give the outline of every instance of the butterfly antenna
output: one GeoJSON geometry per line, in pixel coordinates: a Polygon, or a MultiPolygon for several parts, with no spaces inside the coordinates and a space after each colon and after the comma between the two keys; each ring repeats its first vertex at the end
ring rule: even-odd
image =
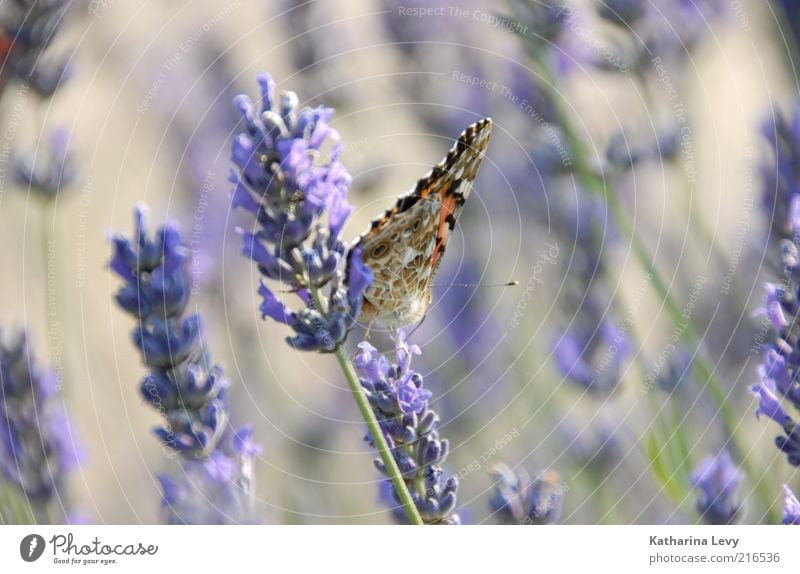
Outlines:
{"type": "Polygon", "coordinates": [[[433,285],[433,287],[502,287],[519,286],[519,281],[515,280],[513,281],[498,283],[489,284],[479,283],[460,283],[438,284],[433,285]]]}
{"type": "Polygon", "coordinates": [[[424,321],[427,316],[427,312],[420,321],[414,327],[411,331],[407,336],[408,337],[405,338],[410,339],[413,334],[417,331],[424,321]]]}

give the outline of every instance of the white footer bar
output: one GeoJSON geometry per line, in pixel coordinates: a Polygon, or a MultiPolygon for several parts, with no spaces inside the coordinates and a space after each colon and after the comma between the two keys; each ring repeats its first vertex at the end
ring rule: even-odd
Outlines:
{"type": "Polygon", "coordinates": [[[498,527],[494,526],[434,527],[300,526],[4,526],[0,528],[0,572],[110,572],[118,573],[167,572],[217,571],[223,574],[247,574],[251,572],[338,572],[380,574],[424,572],[456,572],[458,567],[470,572],[530,571],[534,572],[611,571],[616,572],[712,572],[725,571],[766,573],[797,572],[800,565],[800,529],[789,526],[543,526],[498,527]]]}

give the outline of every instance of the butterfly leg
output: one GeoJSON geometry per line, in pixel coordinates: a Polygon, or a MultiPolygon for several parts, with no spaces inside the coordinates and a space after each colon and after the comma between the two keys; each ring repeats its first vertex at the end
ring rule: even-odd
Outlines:
{"type": "Polygon", "coordinates": [[[365,334],[364,335],[364,341],[368,341],[370,338],[371,329],[374,322],[374,319],[368,323],[365,334]]]}

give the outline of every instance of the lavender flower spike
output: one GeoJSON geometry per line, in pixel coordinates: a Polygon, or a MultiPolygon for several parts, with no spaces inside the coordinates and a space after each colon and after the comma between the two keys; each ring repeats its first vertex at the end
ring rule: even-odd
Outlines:
{"type": "Polygon", "coordinates": [[[692,485],[699,490],[697,509],[704,521],[709,524],[731,524],[737,521],[741,510],[736,498],[736,494],[743,477],[741,471],[736,467],[727,451],[723,451],[718,456],[706,458],[692,475],[691,480],[692,485]]]}
{"type": "MultiPolygon", "coordinates": [[[[235,102],[242,115],[242,132],[237,135],[232,146],[232,159],[237,168],[230,177],[234,186],[232,204],[249,212],[253,222],[251,229],[239,229],[243,242],[242,253],[254,261],[264,279],[282,284],[282,291],[294,293],[298,299],[299,311],[288,307],[265,280],[258,288],[263,299],[260,308],[262,315],[289,326],[295,333],[287,338],[287,343],[298,350],[335,354],[361,414],[368,426],[383,466],[410,522],[417,525],[424,523],[376,417],[343,345],[361,311],[364,293],[372,280],[372,272],[362,261],[360,248],[346,249],[339,235],[352,209],[346,198],[352,178],[339,160],[342,150],[337,131],[330,126],[333,111],[328,108],[300,108],[298,96],[292,92],[275,93],[275,84],[270,76],[263,74],[258,77],[262,96],[256,106],[247,96],[236,97],[235,102]]],[[[431,474],[432,495],[417,495],[428,517],[444,521],[454,505],[455,484],[438,485],[438,476],[431,474]]],[[[442,447],[433,433],[433,421],[429,421],[430,449],[442,447]]],[[[431,464],[444,458],[432,450],[423,456],[431,464]]]]}
{"type": "Polygon", "coordinates": [[[789,405],[800,411],[800,350],[797,325],[794,319],[800,312],[800,255],[797,250],[800,239],[800,121],[800,102],[791,120],[785,120],[780,114],[774,129],[764,129],[773,147],[774,156],[762,168],[765,207],[772,216],[772,237],[776,240],[773,246],[775,266],[783,275],[781,283],[767,283],[764,307],[761,312],[769,321],[773,331],[771,339],[763,348],[762,363],[758,368],[759,383],[751,387],[751,392],[760,398],[756,416],[765,415],[781,426],[783,434],[775,438],[776,446],[786,454],[789,464],[800,467],[800,428],[784,406],[789,405]]]}
{"type": "MultiPolygon", "coordinates": [[[[402,331],[398,331],[394,359],[392,363],[367,342],[359,343],[360,351],[355,360],[355,366],[368,399],[423,521],[429,524],[460,524],[460,519],[455,512],[458,483],[455,477],[444,479],[441,467],[448,453],[449,441],[438,436],[438,416],[429,407],[428,402],[432,395],[430,391],[424,388],[422,375],[411,369],[411,356],[421,352],[417,346],[408,344],[402,331]]],[[[405,515],[390,481],[386,480],[383,486],[382,497],[395,509],[395,517],[402,522],[405,515]]],[[[387,470],[379,458],[375,462],[377,469],[387,476],[387,470]]],[[[368,435],[365,440],[374,446],[372,436],[368,435]]]]}
{"type": "Polygon", "coordinates": [[[201,340],[201,318],[195,315],[183,316],[191,293],[186,272],[187,252],[176,223],[168,223],[159,230],[155,238],[148,237],[144,222],[144,208],[140,207],[135,211],[136,229],[134,242],[120,235],[113,238],[114,255],[110,263],[112,270],[125,281],[116,296],[119,306],[139,320],[133,335],[133,340],[150,372],[140,385],[142,395],[154,408],[163,412],[167,423],[154,431],[166,446],[180,453],[191,455],[206,455],[215,449],[227,429],[227,407],[225,392],[229,384],[218,366],[211,366],[201,340]]]}
{"type": "Polygon", "coordinates": [[[74,436],[62,404],[58,402],[55,376],[51,373],[36,366],[24,333],[20,333],[8,343],[0,342],[0,473],[19,489],[32,507],[38,520],[50,504],[62,508],[65,504],[62,489],[66,474],[78,465],[80,457],[73,440],[74,436]]]}
{"type": "Polygon", "coordinates": [[[176,223],[168,222],[151,238],[144,225],[145,207],[135,209],[135,237],[131,240],[119,234],[113,238],[114,253],[109,266],[124,282],[115,297],[121,308],[138,320],[132,338],[150,372],[141,383],[140,390],[144,400],[164,416],[164,424],[154,431],[169,450],[182,456],[183,474],[180,482],[161,476],[165,507],[170,510],[169,521],[176,523],[207,523],[251,521],[247,499],[252,491],[253,473],[253,458],[260,450],[252,441],[252,429],[244,428],[235,433],[229,422],[230,415],[226,394],[229,384],[220,366],[212,364],[203,342],[200,315],[185,315],[190,295],[188,276],[188,252],[176,223]]]}
{"type": "Polygon", "coordinates": [[[242,239],[242,253],[252,259],[265,279],[282,283],[300,298],[301,311],[291,311],[263,280],[258,290],[264,299],[261,308],[263,317],[270,317],[291,327],[295,334],[286,339],[289,344],[299,350],[332,352],[344,341],[360,312],[364,291],[371,281],[371,272],[360,262],[360,253],[354,252],[345,260],[345,247],[340,237],[341,230],[352,209],[346,198],[352,177],[338,160],[342,149],[338,132],[329,125],[334,110],[328,108],[299,108],[299,99],[293,91],[275,95],[275,84],[270,76],[263,74],[258,77],[262,94],[257,106],[245,95],[236,97],[235,103],[242,115],[243,131],[235,137],[231,153],[236,169],[229,178],[234,185],[232,205],[249,212],[254,220],[251,229],[238,229],[242,239]],[[322,149],[328,142],[334,145],[329,154],[322,149]]]}
{"type": "Polygon", "coordinates": [[[771,234],[774,241],[792,236],[792,228],[789,216],[792,202],[800,190],[797,185],[800,181],[800,99],[794,103],[791,115],[787,116],[779,111],[762,124],[761,131],[766,141],[765,152],[772,154],[760,167],[760,175],[762,183],[762,207],[767,214],[775,216],[771,218],[771,234]]]}
{"type": "Polygon", "coordinates": [[[490,472],[495,482],[494,490],[489,505],[501,522],[505,524],[519,524],[524,525],[555,524],[560,518],[563,501],[563,490],[559,487],[560,477],[555,470],[547,470],[532,481],[525,470],[515,472],[503,463],[496,463],[490,472]]]}

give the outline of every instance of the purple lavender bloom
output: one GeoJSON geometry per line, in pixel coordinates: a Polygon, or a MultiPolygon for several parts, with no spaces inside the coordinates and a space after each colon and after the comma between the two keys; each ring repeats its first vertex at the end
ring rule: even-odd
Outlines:
{"type": "Polygon", "coordinates": [[[774,388],[792,404],[796,408],[800,408],[800,383],[796,380],[796,376],[791,370],[787,368],[786,357],[777,352],[775,348],[768,348],[764,354],[764,362],[758,367],[758,372],[761,379],[768,378],[774,380],[774,388]]]}
{"type": "Polygon", "coordinates": [[[583,350],[586,346],[588,336],[584,333],[574,330],[563,334],[554,347],[554,357],[558,369],[564,377],[577,382],[582,386],[589,388],[597,388],[593,371],[587,360],[583,360],[583,350]]]}
{"type": "Polygon", "coordinates": [[[496,517],[504,524],[537,525],[557,523],[560,518],[563,501],[563,490],[559,487],[560,477],[556,471],[548,470],[542,473],[533,481],[525,470],[514,471],[502,463],[496,463],[492,469],[491,474],[494,481],[494,488],[489,504],[496,517]]]}
{"type": "Polygon", "coordinates": [[[782,522],[786,525],[800,525],[800,503],[797,499],[792,491],[787,485],[783,485],[783,488],[785,496],[782,522]]]}
{"type": "Polygon", "coordinates": [[[133,340],[150,372],[139,385],[142,397],[164,416],[166,422],[154,432],[165,446],[182,456],[183,475],[177,479],[161,477],[164,505],[170,511],[169,522],[198,523],[239,522],[252,520],[249,498],[252,494],[253,460],[261,448],[252,441],[252,428],[246,427],[235,433],[229,422],[229,409],[226,394],[229,383],[220,366],[213,365],[202,340],[201,318],[197,315],[184,316],[191,295],[187,275],[187,251],[176,222],[170,222],[159,228],[154,236],[149,235],[144,223],[145,207],[135,209],[135,236],[132,240],[120,235],[113,237],[113,254],[109,267],[125,282],[115,296],[121,308],[136,318],[139,325],[133,330],[133,340]]]}
{"type": "Polygon", "coordinates": [[[72,3],[66,0],[16,0],[0,5],[0,53],[3,63],[0,73],[0,91],[12,77],[30,87],[42,98],[50,97],[67,78],[69,74],[69,69],[66,61],[52,62],[46,55],[47,49],[59,32],[72,3]]]}
{"type": "Polygon", "coordinates": [[[298,95],[286,91],[276,97],[274,82],[270,76],[263,74],[258,77],[262,92],[258,106],[245,95],[236,98],[235,103],[241,112],[244,129],[233,141],[232,160],[239,170],[230,176],[234,186],[232,204],[249,212],[253,218],[253,231],[239,230],[243,242],[242,253],[253,260],[264,277],[285,284],[300,298],[303,309],[297,312],[290,311],[267,284],[262,282],[258,292],[263,296],[262,314],[290,326],[296,334],[286,341],[299,350],[333,352],[345,339],[360,312],[364,291],[371,281],[371,271],[362,264],[359,251],[350,252],[345,261],[345,247],[340,237],[341,230],[352,209],[346,198],[351,180],[349,173],[338,160],[342,150],[338,132],[329,125],[333,112],[330,108],[299,108],[298,95]],[[318,308],[310,295],[320,293],[323,308],[318,308]],[[327,156],[321,148],[328,143],[333,143],[333,148],[327,156]],[[327,213],[327,226],[321,221],[327,213]],[[323,298],[322,290],[327,288],[327,296],[323,298]]]}
{"type": "Polygon", "coordinates": [[[800,147],[800,108],[797,109],[789,122],[780,115],[772,131],[766,130],[775,155],[762,169],[764,188],[764,206],[771,217],[772,235],[779,239],[774,249],[777,262],[775,267],[782,272],[783,279],[780,284],[767,283],[764,308],[760,312],[768,319],[773,331],[772,339],[763,347],[762,363],[758,368],[759,383],[750,388],[759,399],[756,415],[765,415],[781,425],[783,434],[775,438],[776,446],[787,455],[788,462],[794,466],[800,466],[800,430],[783,405],[783,401],[800,410],[800,383],[797,378],[800,371],[800,349],[794,319],[800,312],[800,260],[797,243],[800,229],[800,220],[797,215],[800,204],[800,157],[797,151],[800,147]]]}
{"type": "Polygon", "coordinates": [[[763,309],[763,314],[767,316],[772,326],[776,331],[780,331],[788,325],[788,321],[782,303],[784,292],[782,288],[772,283],[766,283],[766,298],[765,305],[763,309]]]}
{"type": "Polygon", "coordinates": [[[756,416],[764,415],[770,418],[782,426],[784,426],[791,419],[783,408],[777,393],[774,380],[765,376],[760,383],[751,387],[751,392],[759,397],[759,406],[756,411],[756,416]]]}
{"type": "Polygon", "coordinates": [[[253,523],[257,520],[250,504],[245,503],[254,489],[253,459],[261,452],[261,447],[252,441],[252,427],[245,427],[228,438],[229,443],[202,459],[185,459],[182,465],[182,474],[175,478],[168,475],[158,475],[162,490],[162,506],[167,515],[167,522],[171,524],[232,524],[253,523]]]}
{"type": "Polygon", "coordinates": [[[737,521],[741,509],[736,499],[739,486],[743,478],[742,472],[736,467],[727,451],[722,451],[718,456],[706,458],[691,476],[692,486],[698,489],[697,509],[703,520],[709,524],[731,524],[737,521]]]}
{"type": "MultiPolygon", "coordinates": [[[[438,436],[438,415],[427,406],[432,393],[424,388],[422,375],[411,369],[411,356],[421,352],[417,346],[408,344],[402,331],[398,331],[394,359],[391,363],[366,341],[359,344],[360,351],[354,363],[362,385],[421,517],[427,524],[459,524],[460,520],[456,512],[458,482],[455,477],[444,479],[442,465],[449,451],[449,441],[438,436]]],[[[388,478],[382,488],[382,499],[393,508],[395,519],[404,523],[406,516],[388,478]]],[[[375,459],[375,465],[381,473],[388,476],[387,471],[380,459],[375,459]]],[[[369,434],[365,439],[374,446],[369,434]]]]}
{"type": "Polygon", "coordinates": [[[800,192],[800,100],[797,100],[789,116],[777,110],[774,116],[763,122],[761,131],[769,146],[770,156],[760,165],[760,174],[763,191],[762,204],[765,211],[770,217],[773,241],[790,238],[793,232],[792,203],[800,192]]]}
{"type": "Polygon", "coordinates": [[[31,504],[44,508],[48,503],[55,502],[61,507],[64,503],[62,489],[66,474],[77,466],[80,458],[63,404],[58,397],[55,378],[53,374],[37,366],[24,333],[20,333],[7,344],[0,341],[0,472],[12,483],[18,487],[31,504]]]}
{"type": "Polygon", "coordinates": [[[784,435],[775,438],[776,445],[780,450],[786,454],[788,463],[793,466],[800,467],[800,429],[794,421],[790,419],[783,426],[784,435]]]}
{"type": "Polygon", "coordinates": [[[190,293],[186,267],[187,251],[176,222],[170,222],[160,228],[154,238],[148,235],[144,222],[145,209],[139,206],[135,211],[135,237],[133,241],[121,235],[113,237],[114,253],[109,266],[125,282],[115,296],[120,307],[138,320],[138,326],[133,332],[133,339],[150,371],[140,385],[142,395],[155,409],[162,410],[166,420],[164,426],[155,430],[157,436],[170,448],[185,455],[209,455],[215,448],[227,430],[227,406],[225,392],[229,384],[218,366],[212,366],[201,340],[201,321],[199,316],[184,316],[190,293]]]}
{"type": "Polygon", "coordinates": [[[20,154],[15,158],[14,173],[17,183],[26,189],[34,191],[46,199],[52,199],[65,187],[69,186],[74,180],[76,175],[76,170],[73,157],[68,148],[70,133],[63,127],[52,131],[48,143],[38,148],[36,152],[20,154]]]}
{"type": "Polygon", "coordinates": [[[621,380],[624,363],[632,351],[628,335],[623,329],[614,325],[608,318],[600,319],[599,326],[595,329],[576,327],[566,332],[558,339],[553,350],[555,362],[558,369],[565,378],[593,392],[611,392],[621,380]]]}

